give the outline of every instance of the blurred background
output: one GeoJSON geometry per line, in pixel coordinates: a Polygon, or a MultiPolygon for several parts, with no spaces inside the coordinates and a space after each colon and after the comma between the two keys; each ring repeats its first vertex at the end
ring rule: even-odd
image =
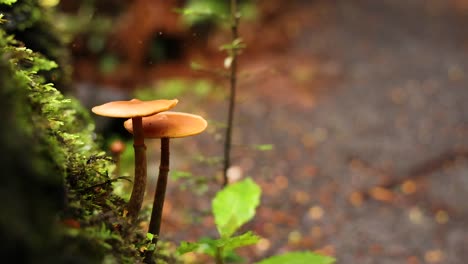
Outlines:
{"type": "MultiPolygon", "coordinates": [[[[338,263],[408,263],[464,263],[468,257],[468,112],[468,34],[464,26],[468,24],[468,0],[290,0],[240,0],[240,35],[246,46],[239,58],[238,91],[233,139],[232,166],[229,174],[232,180],[250,176],[263,188],[262,202],[253,221],[244,226],[264,238],[259,244],[239,251],[248,263],[272,255],[294,250],[311,250],[338,257],[338,263]]],[[[57,9],[56,20],[71,56],[64,58],[72,79],[60,88],[63,92],[76,97],[88,108],[113,100],[142,99],[180,99],[175,110],[202,115],[209,121],[208,131],[196,137],[173,140],[171,174],[162,227],[165,239],[176,242],[208,236],[216,237],[210,202],[220,185],[223,140],[227,114],[228,81],[222,74],[226,53],[218,48],[231,41],[230,28],[220,17],[229,16],[228,0],[82,0],[43,0],[43,5],[57,9]],[[209,17],[183,13],[182,8],[211,12],[209,17]]],[[[122,154],[119,175],[133,174],[130,135],[123,129],[122,121],[96,117],[97,132],[108,146],[117,139],[127,144],[122,154]]],[[[149,140],[148,146],[150,165],[147,197],[151,202],[159,161],[159,141],[149,140]]]]}

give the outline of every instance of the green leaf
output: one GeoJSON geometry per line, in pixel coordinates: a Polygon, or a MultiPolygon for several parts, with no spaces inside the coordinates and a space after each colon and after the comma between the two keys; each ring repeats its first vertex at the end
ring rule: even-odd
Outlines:
{"type": "Polygon", "coordinates": [[[245,180],[229,185],[222,190],[218,192],[212,203],[212,208],[215,219],[215,221],[218,231],[223,238],[229,237],[242,225],[253,218],[255,214],[255,208],[259,205],[260,201],[261,190],[259,186],[249,178],[246,178],[245,180]]]}
{"type": "Polygon", "coordinates": [[[227,251],[235,249],[241,247],[250,245],[255,244],[260,240],[260,237],[252,233],[252,231],[249,231],[241,235],[227,238],[223,238],[219,239],[219,241],[218,246],[219,246],[223,247],[225,251],[227,251]]]}
{"type": "Polygon", "coordinates": [[[257,264],[306,264],[304,263],[311,264],[330,264],[335,263],[335,259],[331,257],[319,255],[311,252],[292,252],[281,255],[275,256],[268,258],[256,263],[257,264]]]}
{"type": "Polygon", "coordinates": [[[209,95],[212,91],[214,87],[213,87],[212,83],[209,82],[204,80],[200,80],[193,83],[193,90],[196,95],[200,97],[205,97],[209,95]]]}
{"type": "Polygon", "coordinates": [[[201,244],[197,242],[190,242],[182,241],[180,245],[177,249],[177,253],[181,255],[186,253],[191,252],[197,251],[201,244]]]}
{"type": "Polygon", "coordinates": [[[185,178],[189,178],[193,176],[191,172],[185,171],[173,170],[175,171],[171,171],[169,175],[171,179],[176,180],[182,179],[185,178]]]}
{"type": "Polygon", "coordinates": [[[259,241],[260,237],[256,235],[250,231],[241,235],[233,237],[223,238],[218,239],[204,238],[201,239],[197,242],[187,242],[183,241],[177,249],[177,253],[181,255],[190,252],[197,252],[207,254],[211,256],[215,256],[217,248],[223,248],[223,251],[226,256],[233,254],[232,250],[237,248],[254,244],[259,241]]]}
{"type": "Polygon", "coordinates": [[[220,46],[219,49],[222,50],[237,50],[244,49],[246,46],[242,39],[241,38],[237,38],[230,43],[225,44],[220,46]]]}
{"type": "Polygon", "coordinates": [[[217,239],[213,239],[208,237],[202,237],[198,242],[199,246],[196,251],[200,253],[202,253],[215,257],[216,254],[219,241],[217,239]]]}
{"type": "Polygon", "coordinates": [[[190,252],[192,252],[203,253],[214,257],[219,243],[219,240],[214,239],[206,237],[202,237],[199,241],[195,242],[188,242],[182,241],[180,245],[177,249],[177,253],[180,255],[190,252]]]}
{"type": "Polygon", "coordinates": [[[253,148],[260,151],[268,151],[272,150],[274,146],[272,145],[274,144],[261,144],[259,145],[254,145],[253,148]]]}
{"type": "Polygon", "coordinates": [[[147,239],[151,241],[153,240],[154,236],[155,235],[151,233],[147,233],[146,236],[147,239]]]}
{"type": "Polygon", "coordinates": [[[16,0],[0,0],[0,4],[3,4],[10,5],[18,1],[16,0]]]}
{"type": "Polygon", "coordinates": [[[206,68],[201,64],[196,62],[195,62],[192,61],[190,64],[191,69],[194,70],[202,70],[206,68]]]}
{"type": "Polygon", "coordinates": [[[190,0],[186,3],[184,8],[178,9],[175,11],[183,15],[182,16],[183,22],[189,25],[193,25],[200,22],[218,20],[225,20],[228,14],[228,10],[227,6],[223,1],[215,0],[190,0]]]}
{"type": "Polygon", "coordinates": [[[134,96],[143,100],[154,100],[154,98],[177,98],[191,89],[190,83],[182,79],[166,79],[159,81],[153,88],[155,89],[139,89],[136,91],[134,96]]]}

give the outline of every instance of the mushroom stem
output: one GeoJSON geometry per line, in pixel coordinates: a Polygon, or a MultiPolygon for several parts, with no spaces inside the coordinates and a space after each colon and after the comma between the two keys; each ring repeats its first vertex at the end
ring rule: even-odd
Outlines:
{"type": "Polygon", "coordinates": [[[146,149],[144,142],[144,138],[142,120],[141,116],[132,118],[134,141],[135,167],[134,180],[133,187],[130,199],[127,207],[129,216],[133,221],[138,215],[143,203],[144,193],[146,188],[147,172],[146,149]]]}
{"type": "MultiPolygon", "coordinates": [[[[159,170],[159,174],[156,187],[155,196],[153,203],[153,207],[148,232],[154,235],[153,242],[156,245],[158,241],[160,233],[160,229],[166,189],[168,177],[169,167],[169,161],[170,153],[169,148],[170,142],[169,138],[161,138],[161,157],[159,170]]],[[[145,256],[146,261],[150,261],[153,251],[147,251],[146,258],[145,256]]]]}

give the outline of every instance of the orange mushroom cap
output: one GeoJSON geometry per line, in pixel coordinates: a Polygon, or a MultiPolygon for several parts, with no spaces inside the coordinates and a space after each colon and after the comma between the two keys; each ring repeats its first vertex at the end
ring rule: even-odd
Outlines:
{"type": "MultiPolygon", "coordinates": [[[[204,131],[207,126],[207,121],[200,116],[186,113],[176,112],[166,112],[142,118],[144,137],[147,138],[177,138],[190,136],[198,134],[204,131]]],[[[132,119],[130,119],[124,122],[125,128],[131,133],[133,133],[132,119]]]]}
{"type": "Polygon", "coordinates": [[[103,116],[120,118],[124,118],[143,117],[148,116],[171,109],[173,107],[178,103],[178,99],[168,100],[160,100],[142,101],[137,99],[133,99],[128,101],[115,101],[96,106],[91,109],[95,114],[103,116]]]}

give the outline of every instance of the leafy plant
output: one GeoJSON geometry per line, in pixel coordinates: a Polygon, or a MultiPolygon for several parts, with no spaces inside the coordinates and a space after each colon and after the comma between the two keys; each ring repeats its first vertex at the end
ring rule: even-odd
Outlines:
{"type": "MultiPolygon", "coordinates": [[[[219,21],[221,21],[230,28],[231,34],[231,42],[220,46],[219,50],[227,52],[227,56],[224,61],[225,68],[229,70],[229,74],[222,71],[217,71],[207,70],[213,72],[225,77],[229,80],[229,87],[227,125],[225,130],[224,147],[223,170],[223,177],[222,186],[226,186],[228,182],[227,172],[231,164],[231,160],[232,134],[236,101],[237,80],[238,68],[238,56],[246,46],[239,36],[238,28],[241,15],[239,11],[239,4],[237,0],[230,0],[229,5],[225,2],[213,0],[192,0],[187,3],[186,8],[180,10],[184,18],[196,19],[189,22],[194,23],[199,19],[208,19],[215,18],[219,21]]],[[[203,66],[196,63],[192,63],[192,69],[205,70],[203,66]]]]}
{"type": "Polygon", "coordinates": [[[197,242],[182,242],[177,251],[180,255],[189,252],[197,252],[207,254],[216,258],[216,263],[224,263],[224,258],[233,250],[237,248],[254,244],[261,238],[249,231],[239,235],[233,235],[242,225],[249,221],[254,217],[256,209],[260,202],[261,189],[258,185],[254,183],[252,179],[247,178],[244,180],[228,186],[218,192],[212,203],[212,210],[215,220],[216,225],[220,238],[216,239],[206,238],[197,242]]]}
{"type": "MultiPolygon", "coordinates": [[[[190,252],[203,253],[211,256],[215,258],[217,264],[222,263],[230,257],[235,256],[234,250],[240,247],[256,244],[261,239],[250,230],[240,235],[234,235],[242,225],[249,221],[255,216],[255,212],[260,202],[261,189],[251,178],[247,178],[242,181],[227,186],[222,190],[218,192],[212,202],[212,211],[220,238],[216,239],[210,238],[203,238],[196,242],[182,242],[177,249],[178,254],[184,254],[190,252]]],[[[257,264],[297,264],[301,263],[314,264],[331,264],[335,262],[334,258],[317,254],[310,252],[292,252],[281,255],[270,257],[259,262],[257,264]]]]}

